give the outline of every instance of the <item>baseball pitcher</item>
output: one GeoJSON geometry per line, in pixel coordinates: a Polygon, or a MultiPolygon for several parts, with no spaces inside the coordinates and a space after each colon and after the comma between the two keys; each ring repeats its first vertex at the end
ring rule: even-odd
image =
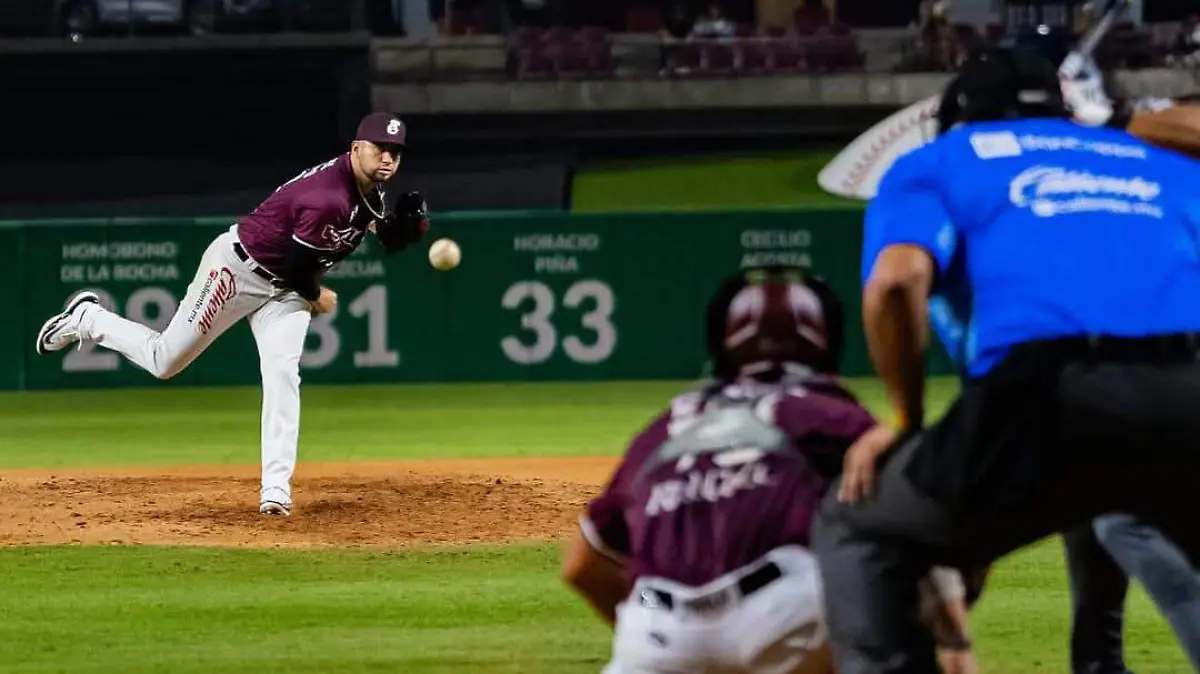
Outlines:
{"type": "Polygon", "coordinates": [[[363,118],[348,152],[304,171],[275,190],[264,202],[213,240],[202,257],[195,276],[168,327],[160,333],[100,306],[97,295],[86,290],[74,295],[63,312],[46,320],[37,337],[37,353],[58,351],[85,339],[117,352],[159,379],[168,379],[185,369],[217,338],[242,318],[248,319],[259,352],[262,382],[261,465],[260,513],[289,516],[292,507],[291,480],[296,466],[300,411],[300,359],[312,315],[331,312],[337,304],[336,292],[320,284],[328,269],[354,252],[369,230],[377,236],[387,254],[393,254],[420,240],[429,227],[424,198],[417,192],[404,193],[390,209],[382,185],[398,171],[406,145],[406,128],[402,121],[391,113],[375,112],[363,118]]]}
{"type": "MultiPolygon", "coordinates": [[[[843,342],[840,303],[824,283],[797,270],[774,268],[739,274],[727,280],[709,307],[708,340],[717,382],[684,393],[633,440],[606,489],[586,507],[575,544],[564,563],[563,576],[615,629],[611,658],[604,674],[668,673],[825,674],[831,671],[820,575],[807,546],[814,509],[833,476],[841,469],[844,450],[876,421],[834,378],[843,342]]],[[[954,604],[962,597],[952,592],[962,579],[933,579],[954,604]]]]}

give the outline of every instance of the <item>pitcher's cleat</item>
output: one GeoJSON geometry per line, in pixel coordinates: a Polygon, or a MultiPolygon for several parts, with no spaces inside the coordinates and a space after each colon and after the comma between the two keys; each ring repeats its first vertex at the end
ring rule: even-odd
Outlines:
{"type": "Polygon", "coordinates": [[[80,293],[71,301],[63,312],[47,320],[40,329],[37,340],[36,352],[40,355],[46,352],[58,351],[80,341],[79,330],[79,322],[75,312],[86,303],[92,303],[99,304],[99,296],[89,290],[80,293]]]}
{"type": "Polygon", "coordinates": [[[280,503],[273,501],[265,501],[261,503],[259,513],[267,515],[281,515],[286,517],[290,515],[290,508],[280,503]]]}

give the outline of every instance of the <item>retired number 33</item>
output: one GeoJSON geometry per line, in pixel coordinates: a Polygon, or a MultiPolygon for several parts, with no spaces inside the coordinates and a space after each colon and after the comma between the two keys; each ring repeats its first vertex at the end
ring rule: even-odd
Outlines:
{"type": "MultiPolygon", "coordinates": [[[[575,334],[568,334],[561,339],[562,350],[572,361],[582,364],[597,364],[605,361],[611,356],[617,345],[617,330],[612,321],[615,300],[611,287],[600,280],[580,280],[568,287],[562,296],[561,305],[569,309],[590,306],[579,319],[580,328],[592,332],[591,339],[575,334]]],[[[531,303],[531,307],[520,317],[520,327],[534,334],[532,344],[512,335],[504,337],[499,345],[509,361],[524,365],[543,363],[551,358],[560,343],[558,331],[551,320],[556,307],[555,294],[546,284],[538,281],[521,281],[510,286],[501,298],[501,307],[511,310],[518,310],[531,303]]]]}

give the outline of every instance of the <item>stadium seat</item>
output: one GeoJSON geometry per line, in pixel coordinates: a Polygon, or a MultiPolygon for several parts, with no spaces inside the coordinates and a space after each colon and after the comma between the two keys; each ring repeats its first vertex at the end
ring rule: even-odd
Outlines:
{"type": "Polygon", "coordinates": [[[554,65],[547,51],[547,43],[545,33],[540,28],[526,26],[515,29],[510,35],[508,48],[509,72],[517,79],[546,79],[553,75],[554,65]]]}
{"type": "Polygon", "coordinates": [[[609,33],[607,29],[601,26],[586,26],[579,29],[576,34],[579,39],[588,43],[600,43],[609,40],[609,33]]]}
{"type": "Polygon", "coordinates": [[[553,77],[555,73],[555,66],[545,47],[540,45],[521,48],[517,50],[516,55],[515,75],[517,79],[525,80],[534,79],[547,79],[553,77]]]}
{"type": "Polygon", "coordinates": [[[810,37],[816,34],[821,27],[821,25],[810,22],[805,22],[797,21],[792,27],[790,33],[802,37],[810,37]]]}
{"type": "Polygon", "coordinates": [[[857,52],[857,48],[852,36],[845,35],[841,36],[835,35],[830,27],[822,26],[811,36],[804,38],[804,43],[807,53],[809,66],[813,71],[822,72],[832,72],[851,68],[857,52]]]}
{"type": "Polygon", "coordinates": [[[584,69],[589,76],[598,77],[605,77],[613,75],[616,69],[616,63],[613,53],[611,37],[607,29],[600,27],[584,27],[577,35],[577,44],[582,53],[585,64],[584,69]]]}
{"type": "Polygon", "coordinates": [[[796,32],[802,35],[808,35],[829,24],[828,17],[824,16],[822,11],[804,7],[800,7],[795,10],[793,17],[793,21],[796,32]]]}
{"type": "Polygon", "coordinates": [[[544,36],[547,44],[559,44],[571,41],[575,35],[572,29],[562,26],[555,26],[544,30],[544,36]]]}
{"type": "Polygon", "coordinates": [[[662,13],[655,7],[638,6],[627,9],[625,17],[625,31],[632,33],[654,33],[663,28],[664,24],[662,13]]]}
{"type": "Polygon", "coordinates": [[[687,75],[699,73],[701,68],[701,48],[696,42],[678,42],[664,45],[667,73],[673,75],[687,75]]]}
{"type": "Polygon", "coordinates": [[[563,27],[554,27],[546,31],[546,43],[545,52],[552,63],[554,73],[558,75],[566,74],[577,75],[587,71],[587,58],[585,50],[573,30],[563,27]]]}
{"type": "Polygon", "coordinates": [[[447,19],[449,33],[456,36],[484,34],[488,33],[487,18],[483,10],[479,8],[463,8],[454,10],[447,19]]]}
{"type": "Polygon", "coordinates": [[[540,28],[527,26],[517,27],[511,34],[510,42],[516,46],[532,46],[544,43],[544,33],[540,28]]]}
{"type": "Polygon", "coordinates": [[[811,70],[818,73],[826,73],[836,70],[836,46],[828,37],[820,35],[810,37],[805,40],[806,54],[808,64],[811,70]]]}
{"type": "Polygon", "coordinates": [[[769,52],[767,44],[768,40],[758,34],[753,26],[745,25],[739,25],[737,29],[737,36],[740,40],[739,47],[739,62],[738,70],[745,73],[754,74],[766,72],[768,68],[769,52]]]}
{"type": "Polygon", "coordinates": [[[736,56],[734,50],[738,48],[733,44],[719,39],[717,40],[706,40],[701,43],[701,57],[700,68],[701,74],[714,74],[729,73],[735,71],[736,56]]]}
{"type": "Polygon", "coordinates": [[[768,53],[768,68],[770,72],[779,73],[803,73],[809,70],[805,46],[795,35],[771,39],[766,46],[768,53]]]}
{"type": "Polygon", "coordinates": [[[866,56],[858,46],[857,39],[852,36],[847,36],[838,42],[837,49],[837,63],[840,70],[850,71],[861,70],[866,66],[866,56]]]}

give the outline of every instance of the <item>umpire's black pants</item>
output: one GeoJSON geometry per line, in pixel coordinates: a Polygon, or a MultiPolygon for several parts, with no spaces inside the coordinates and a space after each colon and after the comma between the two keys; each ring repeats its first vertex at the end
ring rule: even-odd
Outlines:
{"type": "Polygon", "coordinates": [[[830,629],[839,674],[935,674],[937,670],[932,641],[918,618],[918,581],[934,563],[973,570],[1052,533],[1065,531],[1105,512],[1136,512],[1160,527],[1195,560],[1200,552],[1200,527],[1189,526],[1200,492],[1200,364],[1192,335],[1176,339],[1075,341],[1029,344],[1016,349],[990,375],[968,382],[944,418],[927,431],[904,441],[883,460],[873,498],[855,505],[837,503],[835,485],[823,503],[814,528],[813,546],[822,570],[830,629]]]}
{"type": "Polygon", "coordinates": [[[1123,637],[1124,608],[1129,582],[1128,576],[1099,541],[1093,526],[1093,522],[1089,520],[1062,533],[1072,604],[1070,654],[1072,674],[1130,674],[1124,661],[1123,637]]]}

